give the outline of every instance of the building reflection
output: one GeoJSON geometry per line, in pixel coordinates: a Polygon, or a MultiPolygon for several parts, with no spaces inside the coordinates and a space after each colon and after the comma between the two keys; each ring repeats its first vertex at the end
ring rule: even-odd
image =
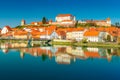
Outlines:
{"type": "Polygon", "coordinates": [[[52,47],[54,46],[46,47],[32,47],[28,48],[27,45],[28,44],[23,43],[18,45],[18,43],[11,44],[7,43],[5,44],[1,43],[1,46],[0,46],[2,50],[5,53],[9,53],[7,52],[11,49],[9,48],[13,48],[20,51],[20,56],[23,60],[25,55],[30,55],[36,57],[36,58],[41,57],[44,62],[46,59],[50,59],[55,58],[56,63],[61,64],[70,64],[75,62],[75,61],[80,59],[81,60],[86,60],[90,58],[95,59],[105,59],[109,61],[109,62],[111,61],[113,56],[120,56],[120,50],[116,48],[117,49],[109,48],[105,48],[107,49],[102,48],[82,47],[73,47],[69,46],[63,47],[52,47]]]}

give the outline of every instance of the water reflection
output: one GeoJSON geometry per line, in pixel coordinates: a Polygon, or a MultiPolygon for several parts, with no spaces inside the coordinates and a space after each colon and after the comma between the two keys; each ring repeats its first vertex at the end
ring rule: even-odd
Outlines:
{"type": "Polygon", "coordinates": [[[91,60],[96,59],[105,59],[109,61],[109,62],[111,61],[113,56],[120,56],[120,49],[116,48],[102,48],[86,47],[78,47],[64,46],[60,47],[62,46],[51,46],[47,47],[49,46],[41,47],[27,47],[27,44],[23,43],[11,43],[13,44],[8,43],[4,44],[2,42],[0,46],[1,48],[4,53],[7,53],[12,50],[9,48],[12,48],[17,51],[19,51],[20,55],[21,58],[24,59],[25,55],[29,55],[33,56],[37,58],[40,58],[41,56],[42,61],[47,61],[45,60],[55,58],[55,62],[57,62],[59,64],[70,64],[76,62],[76,60],[82,60],[93,59],[91,60]]]}

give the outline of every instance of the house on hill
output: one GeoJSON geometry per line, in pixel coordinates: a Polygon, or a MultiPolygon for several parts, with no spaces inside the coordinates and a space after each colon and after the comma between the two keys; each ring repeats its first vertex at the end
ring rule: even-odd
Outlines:
{"type": "Polygon", "coordinates": [[[5,34],[12,31],[12,30],[10,26],[6,26],[2,28],[4,29],[1,30],[1,34],[5,34]]]}
{"type": "Polygon", "coordinates": [[[96,25],[99,26],[111,26],[111,20],[112,19],[108,18],[104,20],[90,20],[78,21],[78,23],[83,24],[91,23],[96,25]]]}
{"type": "Polygon", "coordinates": [[[58,34],[54,31],[48,30],[45,31],[40,33],[40,39],[42,40],[46,39],[49,40],[58,38],[58,34]]]}
{"type": "Polygon", "coordinates": [[[86,31],[84,34],[84,39],[85,37],[88,41],[93,42],[105,42],[105,37],[106,39],[107,33],[106,32],[94,31],[86,31]]]}
{"type": "Polygon", "coordinates": [[[75,21],[75,16],[74,16],[70,14],[60,14],[56,16],[56,22],[60,22],[68,20],[69,21],[75,21]]]}
{"type": "Polygon", "coordinates": [[[49,24],[53,25],[57,25],[61,26],[70,27],[74,26],[76,22],[75,18],[76,17],[70,14],[60,14],[56,16],[55,21],[54,23],[51,19],[49,22],[49,24]]]}

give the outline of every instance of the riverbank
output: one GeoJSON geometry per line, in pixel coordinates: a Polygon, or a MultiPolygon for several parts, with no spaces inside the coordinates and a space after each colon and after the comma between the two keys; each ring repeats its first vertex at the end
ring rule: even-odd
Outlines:
{"type": "Polygon", "coordinates": [[[110,43],[106,43],[92,42],[87,43],[77,42],[52,42],[53,45],[66,45],[77,46],[81,46],[94,47],[107,47],[116,48],[120,48],[120,45],[116,44],[118,43],[114,43],[110,42],[112,43],[108,42],[110,43]]]}
{"type": "MultiPolygon", "coordinates": [[[[116,48],[120,48],[120,45],[116,43],[110,42],[106,42],[102,43],[98,42],[91,42],[87,43],[77,42],[73,42],[69,40],[63,40],[59,41],[52,41],[51,40],[50,45],[61,45],[74,46],[80,46],[93,47],[107,47],[116,48]]],[[[28,44],[28,40],[0,40],[0,43],[24,43],[28,44]]],[[[31,41],[31,44],[40,45],[46,44],[45,43],[45,41],[35,40],[31,41]]]]}

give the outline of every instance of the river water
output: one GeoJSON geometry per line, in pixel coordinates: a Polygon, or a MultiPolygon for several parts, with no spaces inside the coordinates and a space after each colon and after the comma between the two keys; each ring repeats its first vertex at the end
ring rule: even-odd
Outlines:
{"type": "Polygon", "coordinates": [[[120,49],[118,48],[103,48],[89,47],[85,47],[65,46],[56,45],[52,46],[45,46],[29,47],[25,44],[21,43],[10,44],[6,43],[8,44],[1,44],[0,47],[0,80],[120,80],[120,49]]]}

